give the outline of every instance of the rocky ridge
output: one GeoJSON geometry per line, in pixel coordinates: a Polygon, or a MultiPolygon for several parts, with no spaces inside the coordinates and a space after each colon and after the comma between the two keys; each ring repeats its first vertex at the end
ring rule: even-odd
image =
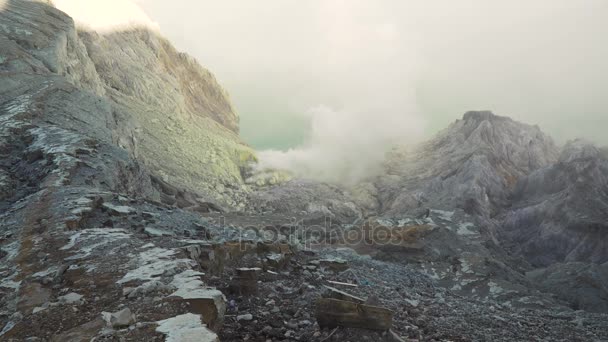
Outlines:
{"type": "Polygon", "coordinates": [[[519,178],[556,161],[558,154],[558,150],[551,138],[544,134],[538,127],[522,124],[507,117],[498,116],[488,111],[465,112],[462,120],[458,120],[429,141],[413,148],[396,148],[388,158],[386,165],[386,176],[382,176],[375,183],[381,206],[377,211],[391,215],[411,211],[423,206],[442,208],[464,208],[470,213],[483,216],[494,216],[507,202],[507,195],[519,178]]]}
{"type": "Polygon", "coordinates": [[[2,32],[3,54],[2,59],[3,81],[2,98],[5,106],[12,100],[11,108],[18,111],[18,98],[45,97],[43,102],[45,119],[66,128],[96,136],[103,134],[106,139],[126,150],[159,178],[180,188],[193,190],[200,197],[231,208],[242,207],[249,191],[241,174],[255,158],[255,153],[238,138],[238,117],[231,106],[228,96],[210,73],[189,56],[179,53],[163,38],[145,29],[137,29],[104,35],[86,31],[77,31],[71,18],[56,9],[39,2],[4,0],[2,14],[2,32]]]}

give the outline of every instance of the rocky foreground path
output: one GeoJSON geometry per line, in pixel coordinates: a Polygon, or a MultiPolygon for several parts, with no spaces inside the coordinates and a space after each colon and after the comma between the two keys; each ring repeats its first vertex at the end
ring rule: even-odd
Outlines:
{"type": "MultiPolygon", "coordinates": [[[[396,262],[381,261],[327,241],[310,250],[287,234],[273,240],[264,240],[265,233],[282,227],[259,228],[259,234],[242,235],[238,228],[225,221],[222,225],[193,213],[112,193],[98,192],[81,193],[78,188],[61,188],[63,214],[50,213],[47,208],[58,195],[47,190],[35,196],[30,205],[12,209],[26,217],[38,234],[31,235],[28,222],[20,235],[4,236],[16,250],[7,257],[2,272],[9,273],[2,281],[3,319],[2,340],[13,341],[163,341],[389,341],[410,340],[439,341],[524,340],[583,341],[608,339],[608,320],[606,315],[576,311],[538,297],[539,305],[515,307],[504,300],[463,296],[442,286],[423,270],[396,262]],[[320,298],[330,298],[389,310],[390,317],[370,315],[364,318],[368,329],[329,326],[319,319],[324,314],[319,308],[320,298]],[[386,323],[390,329],[374,330],[386,323]]],[[[239,217],[253,227],[262,217],[239,217]]]]}

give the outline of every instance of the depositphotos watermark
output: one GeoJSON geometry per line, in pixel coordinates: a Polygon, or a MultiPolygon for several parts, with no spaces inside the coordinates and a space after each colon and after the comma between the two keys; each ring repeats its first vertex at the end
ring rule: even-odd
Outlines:
{"type": "Polygon", "coordinates": [[[308,220],[298,220],[294,218],[289,222],[282,224],[273,224],[265,226],[251,225],[236,227],[226,224],[226,217],[220,217],[219,225],[238,234],[238,240],[242,242],[257,241],[264,241],[274,243],[285,242],[302,245],[309,247],[331,244],[349,246],[359,246],[363,245],[372,246],[398,246],[413,242],[429,230],[430,226],[423,224],[415,224],[404,226],[386,226],[372,219],[367,220],[355,225],[346,225],[333,223],[331,216],[317,219],[312,223],[308,220]]]}

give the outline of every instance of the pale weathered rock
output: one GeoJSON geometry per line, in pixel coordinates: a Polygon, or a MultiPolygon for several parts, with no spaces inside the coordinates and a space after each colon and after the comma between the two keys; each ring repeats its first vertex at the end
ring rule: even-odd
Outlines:
{"type": "Polygon", "coordinates": [[[144,229],[144,233],[151,237],[157,237],[170,236],[174,236],[176,235],[172,232],[165,230],[149,227],[145,227],[144,229]]]}
{"type": "Polygon", "coordinates": [[[219,342],[218,336],[207,328],[201,322],[201,316],[193,314],[185,314],[157,322],[159,326],[155,330],[166,335],[166,342],[219,342]]]}
{"type": "Polygon", "coordinates": [[[225,91],[210,72],[202,67],[194,58],[179,52],[165,39],[147,29],[130,29],[125,31],[101,35],[94,32],[82,31],[79,34],[103,84],[106,95],[114,105],[115,117],[122,124],[118,130],[118,144],[131,152],[148,165],[152,172],[166,183],[197,192],[208,201],[217,202],[228,207],[233,207],[229,202],[243,199],[247,192],[243,187],[231,187],[229,191],[222,191],[223,184],[244,184],[240,170],[256,159],[253,151],[241,141],[238,135],[238,118],[225,91]]]}
{"type": "Polygon", "coordinates": [[[190,304],[190,312],[202,315],[203,322],[212,330],[217,331],[221,328],[226,310],[226,298],[220,291],[214,288],[207,287],[200,279],[200,272],[189,270],[176,275],[171,284],[178,289],[169,296],[181,298],[190,304]]]}
{"type": "Polygon", "coordinates": [[[131,207],[128,206],[114,205],[110,203],[105,203],[101,206],[105,209],[112,215],[119,216],[129,215],[130,214],[135,213],[135,209],[131,207]]]}
{"type": "Polygon", "coordinates": [[[131,311],[128,307],[119,311],[112,313],[103,312],[103,317],[107,324],[112,328],[117,329],[127,327],[135,323],[136,321],[135,315],[131,311]]]}
{"type": "Polygon", "coordinates": [[[558,151],[551,138],[544,134],[538,127],[519,123],[507,117],[501,117],[487,111],[466,112],[462,120],[458,120],[442,131],[434,138],[412,149],[404,148],[397,149],[389,156],[386,166],[386,176],[382,176],[374,183],[380,205],[380,211],[389,215],[397,215],[422,209],[431,208],[453,209],[458,208],[480,215],[495,213],[506,204],[508,195],[518,178],[557,161],[558,151]]]}
{"type": "Polygon", "coordinates": [[[251,314],[242,314],[244,315],[239,315],[235,318],[237,318],[237,321],[249,321],[253,320],[253,315],[251,314]]]}
{"type": "Polygon", "coordinates": [[[58,298],[59,302],[64,304],[79,305],[83,303],[83,296],[77,293],[72,292],[58,298]]]}

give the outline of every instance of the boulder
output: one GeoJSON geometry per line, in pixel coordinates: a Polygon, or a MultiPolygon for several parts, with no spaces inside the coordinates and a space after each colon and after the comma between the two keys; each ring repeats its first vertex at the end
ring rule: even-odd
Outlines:
{"type": "Polygon", "coordinates": [[[258,292],[258,277],[262,269],[260,268],[236,268],[236,276],[233,278],[231,286],[233,292],[245,296],[256,295],[258,292]]]}
{"type": "Polygon", "coordinates": [[[77,293],[73,292],[72,292],[58,298],[59,302],[63,304],[71,304],[78,305],[83,303],[83,296],[77,293]]]}
{"type": "Polygon", "coordinates": [[[107,211],[110,215],[117,216],[124,216],[135,213],[137,211],[133,208],[128,206],[116,205],[114,205],[110,203],[104,203],[102,206],[103,209],[107,211]]]}
{"type": "Polygon", "coordinates": [[[203,323],[202,325],[200,315],[197,315],[189,313],[173,317],[157,322],[158,326],[155,330],[162,333],[166,336],[166,342],[219,342],[218,336],[207,328],[203,323]]]}
{"type": "Polygon", "coordinates": [[[353,302],[329,298],[319,298],[316,303],[315,313],[318,324],[322,328],[334,328],[339,326],[344,327],[369,329],[372,330],[389,330],[392,326],[393,312],[385,308],[365,305],[353,302]]]}
{"type": "Polygon", "coordinates": [[[125,308],[121,310],[113,313],[102,312],[102,318],[106,321],[107,325],[115,329],[127,327],[135,323],[136,322],[136,318],[129,308],[125,308]]]}

